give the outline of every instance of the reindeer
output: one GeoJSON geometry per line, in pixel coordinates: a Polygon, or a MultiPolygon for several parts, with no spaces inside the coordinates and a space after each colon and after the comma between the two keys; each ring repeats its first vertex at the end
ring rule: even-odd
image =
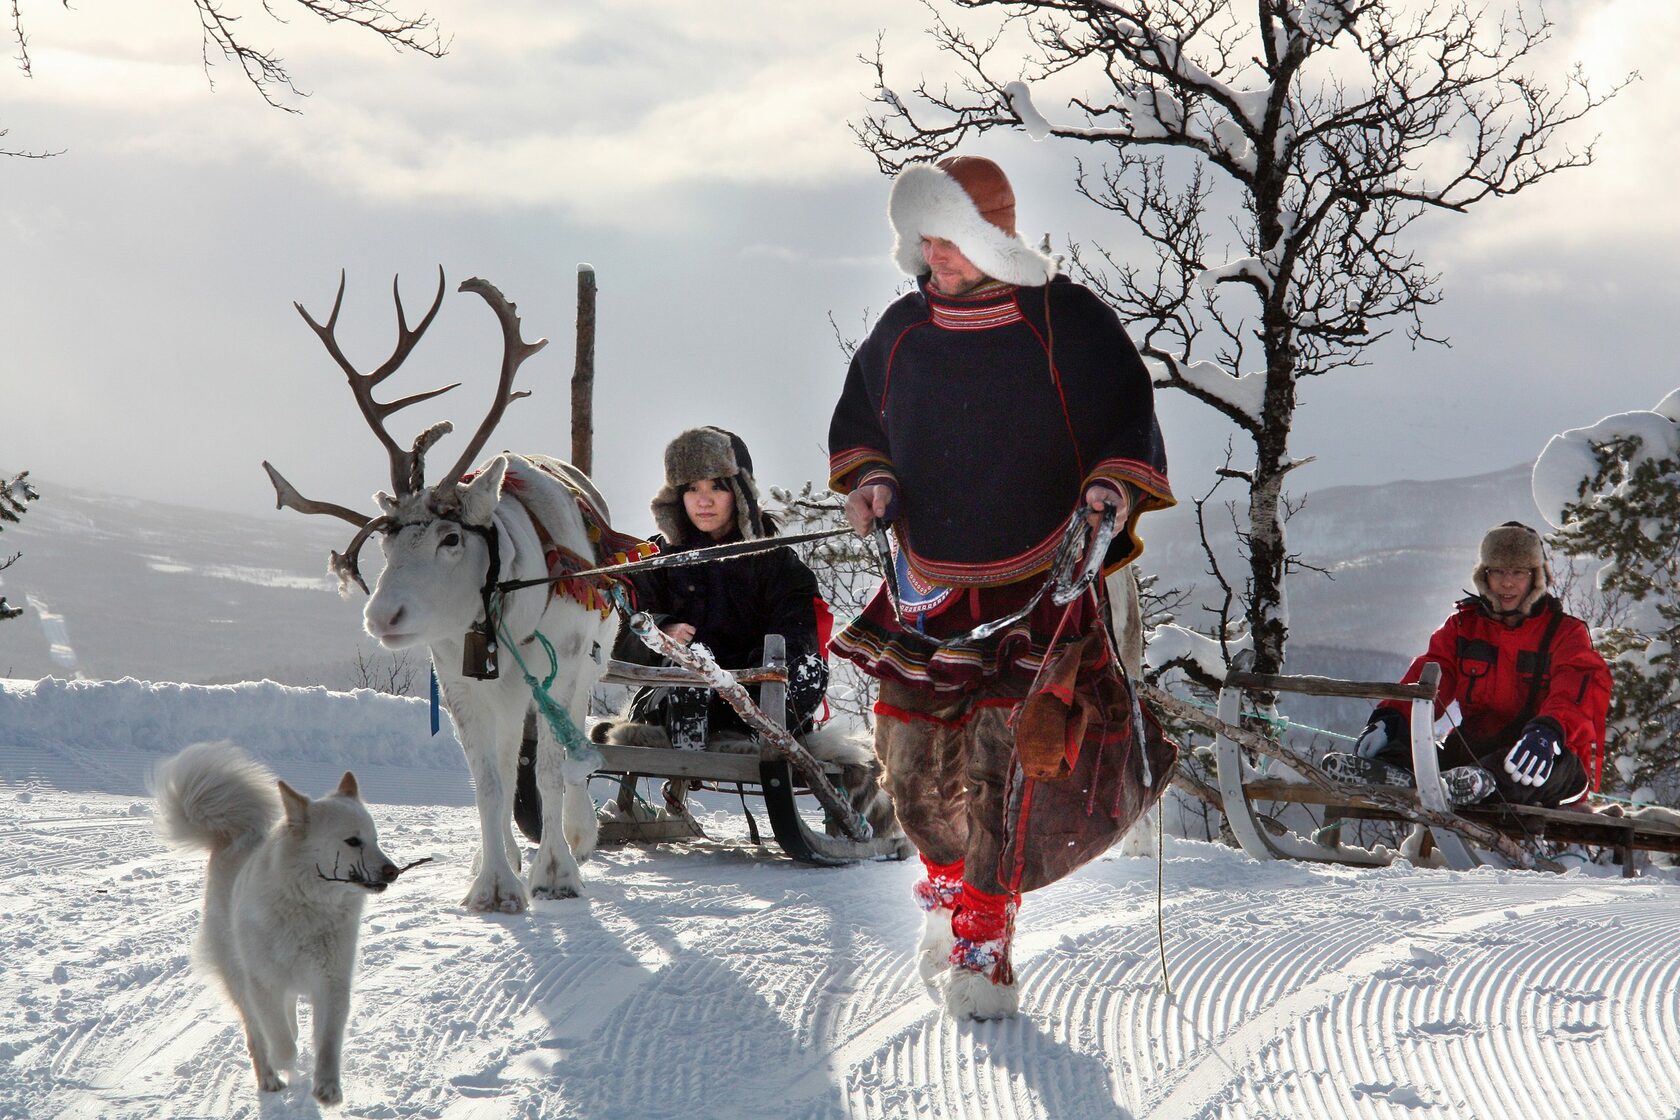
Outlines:
{"type": "MultiPolygon", "coordinates": [[[[573,571],[592,566],[598,557],[577,502],[550,503],[537,518],[515,494],[522,478],[562,479],[606,521],[606,504],[585,475],[559,460],[503,453],[467,474],[509,403],[530,393],[511,391],[516,371],[548,341],[523,342],[515,307],[490,283],[473,277],[458,288],[481,295],[498,317],[504,340],[500,379],[492,406],[460,457],[436,485],[424,486],[424,454],[453,427],[446,421],[424,430],[406,452],[385,430],[390,414],[455,388],[458,383],[389,402],[376,401],[372,391],[401,365],[431,323],[443,300],[445,281],[440,267],[437,295],[417,327],[408,327],[397,282],[393,283],[399,340],[389,358],[370,373],[360,373],[342,352],[334,333],[344,294],[344,274],[324,325],[293,303],[348,378],[358,407],[389,456],[392,492],[375,495],[381,514],[368,518],[346,507],[305,498],[265,460],[280,508],[334,516],[358,526],[344,553],[333,552],[330,565],[346,595],[352,582],[368,591],[357,562],[360,547],[377,532],[386,562],[363,612],[366,631],[389,650],[426,645],[473,779],[482,837],[464,907],[479,912],[523,912],[529,900],[518,877],[521,850],[512,830],[511,805],[523,728],[533,697],[523,673],[486,665],[515,651],[540,680],[551,665],[539,637],[553,650],[555,676],[548,693],[581,728],[592,689],[604,671],[619,619],[590,595],[556,594],[552,584],[495,595],[496,583],[548,577],[555,554],[573,571]]],[[[594,849],[598,829],[586,782],[597,759],[568,757],[546,721],[538,718],[537,781],[542,801],[542,840],[529,872],[529,898],[575,898],[583,887],[578,861],[594,849]]]]}

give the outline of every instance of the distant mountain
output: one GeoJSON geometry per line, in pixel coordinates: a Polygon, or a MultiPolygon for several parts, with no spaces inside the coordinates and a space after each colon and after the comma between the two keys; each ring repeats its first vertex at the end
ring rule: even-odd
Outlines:
{"type": "MultiPolygon", "coordinates": [[[[352,529],[327,518],[243,516],[78,490],[38,478],[42,499],[0,536],[0,556],[22,551],[23,559],[0,575],[0,591],[27,613],[0,626],[0,676],[35,678],[50,675],[212,682],[267,678],[290,684],[356,685],[366,676],[394,675],[424,685],[424,656],[394,661],[361,633],[361,592],[342,600],[325,570],[328,552],[345,544],[352,529]]],[[[1291,581],[1292,671],[1337,674],[1338,662],[1386,676],[1421,646],[1468,583],[1478,541],[1487,527],[1510,518],[1541,525],[1529,491],[1527,465],[1472,478],[1326,489],[1310,493],[1288,527],[1290,547],[1334,578],[1301,571],[1291,581]]],[[[1144,567],[1168,586],[1210,585],[1187,500],[1182,507],[1146,519],[1144,567]]],[[[1228,557],[1235,542],[1228,516],[1218,509],[1214,546],[1228,557]]],[[[370,543],[364,554],[370,578],[378,569],[378,547],[370,543]]],[[[1228,567],[1228,577],[1241,587],[1241,571],[1228,567]]],[[[1187,610],[1182,621],[1202,621],[1187,610]]]]}
{"type": "MultiPolygon", "coordinates": [[[[1304,562],[1329,574],[1303,570],[1291,575],[1288,587],[1292,650],[1346,648],[1409,656],[1421,651],[1430,635],[1469,586],[1480,540],[1489,527],[1511,519],[1547,530],[1530,492],[1530,464],[1488,474],[1432,482],[1400,481],[1376,486],[1337,486],[1307,493],[1300,508],[1286,524],[1287,547],[1304,562]]],[[[1197,535],[1192,504],[1182,496],[1180,507],[1145,518],[1143,570],[1159,574],[1161,586],[1215,588],[1197,535]]],[[[1210,541],[1224,561],[1225,579],[1240,590],[1246,573],[1235,564],[1235,533],[1225,508],[1208,505],[1210,541]]],[[[1325,672],[1327,667],[1290,664],[1293,672],[1325,672]]],[[[1202,620],[1187,614],[1180,621],[1196,624],[1202,620]]]]}
{"type": "MultiPolygon", "coordinates": [[[[31,477],[41,494],[20,522],[0,533],[0,554],[23,553],[17,564],[0,574],[0,591],[26,614],[0,625],[0,676],[35,678],[49,675],[207,682],[270,678],[288,683],[346,686],[359,649],[371,666],[390,660],[360,633],[361,594],[342,600],[325,569],[330,549],[343,547],[354,530],[347,524],[322,518],[259,518],[107,495],[31,477]]],[[[376,543],[365,550],[371,571],[379,569],[376,543]]]]}

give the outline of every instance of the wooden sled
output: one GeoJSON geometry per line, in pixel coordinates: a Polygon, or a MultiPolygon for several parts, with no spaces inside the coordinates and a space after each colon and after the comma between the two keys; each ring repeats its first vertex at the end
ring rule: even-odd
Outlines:
{"type": "MultiPolygon", "coordinates": [[[[837,827],[834,834],[810,827],[800,810],[799,797],[816,796],[831,821],[852,810],[849,804],[829,805],[834,787],[804,779],[782,751],[760,736],[755,749],[745,752],[684,750],[596,743],[605,763],[596,773],[620,776],[616,818],[600,822],[600,842],[661,842],[705,836],[685,804],[691,782],[762,796],[773,835],[779,847],[794,860],[812,866],[838,866],[865,860],[906,859],[913,850],[904,835],[853,838],[837,827]],[[637,781],[642,777],[666,779],[665,813],[656,819],[638,819],[637,781]]],[[[783,728],[788,676],[783,636],[772,634],[765,638],[766,666],[729,673],[736,683],[760,685],[759,710],[776,728],[783,728]]],[[[712,682],[703,674],[681,666],[648,667],[613,660],[602,682],[632,686],[661,685],[711,687],[712,682]]],[[[817,763],[831,780],[842,772],[837,763],[817,763]]]]}
{"type": "Polygon", "coordinates": [[[1408,700],[1416,790],[1359,787],[1333,781],[1302,760],[1288,764],[1302,772],[1313,770],[1312,781],[1255,775],[1239,744],[1221,731],[1215,749],[1219,789],[1227,822],[1244,851],[1255,859],[1294,859],[1378,867],[1390,863],[1397,853],[1381,847],[1371,849],[1341,844],[1339,819],[1364,819],[1411,823],[1417,852],[1426,856],[1433,847],[1449,868],[1532,866],[1547,870],[1564,870],[1552,860],[1529,855],[1519,844],[1536,839],[1614,849],[1625,877],[1636,876],[1635,851],[1680,853],[1680,826],[1590,812],[1502,804],[1453,808],[1441,783],[1433,734],[1434,700],[1439,682],[1439,667],[1427,665],[1417,685],[1351,681],[1305,676],[1265,676],[1238,670],[1229,671],[1219,695],[1217,718],[1226,726],[1236,726],[1244,689],[1323,696],[1408,700]],[[1256,808],[1255,802],[1315,805],[1325,808],[1326,827],[1305,838],[1256,808]]]}

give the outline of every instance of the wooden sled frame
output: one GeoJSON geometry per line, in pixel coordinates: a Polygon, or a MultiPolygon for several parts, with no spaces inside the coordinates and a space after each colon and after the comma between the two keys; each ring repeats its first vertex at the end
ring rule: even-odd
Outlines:
{"type": "Polygon", "coordinates": [[[1578,811],[1512,805],[1452,807],[1440,780],[1433,730],[1439,667],[1427,664],[1417,685],[1350,681],[1316,677],[1265,676],[1236,669],[1228,672],[1219,695],[1215,757],[1224,815],[1244,852],[1259,860],[1288,858],[1364,866],[1384,866],[1396,856],[1385,848],[1368,849],[1340,844],[1339,829],[1325,828],[1310,839],[1278,826],[1275,820],[1257,813],[1254,801],[1318,805],[1340,818],[1409,822],[1422,853],[1432,844],[1449,868],[1529,866],[1555,871],[1564,869],[1550,859],[1531,857],[1516,842],[1536,839],[1614,849],[1626,878],[1637,875],[1634,853],[1640,850],[1680,854],[1680,826],[1578,811]],[[1312,782],[1254,776],[1238,742],[1225,730],[1238,725],[1242,693],[1247,689],[1323,696],[1408,700],[1416,791],[1363,789],[1332,781],[1302,759],[1287,764],[1301,772],[1313,771],[1312,782]],[[1492,839],[1492,848],[1469,842],[1492,839]]]}
{"type": "MultiPolygon", "coordinates": [[[[840,866],[866,860],[908,858],[910,842],[901,835],[856,840],[811,829],[798,810],[797,795],[814,792],[779,749],[760,739],[757,751],[746,753],[671,749],[595,743],[605,762],[595,773],[621,776],[617,801],[621,819],[601,822],[600,839],[604,842],[657,842],[703,835],[685,808],[689,781],[729,785],[763,797],[773,836],[783,851],[797,862],[814,866],[840,866]],[[667,779],[672,785],[668,798],[681,812],[663,819],[644,821],[634,819],[636,781],[642,776],[667,779]]],[[[784,728],[788,674],[784,637],[773,633],[765,637],[765,666],[731,672],[735,682],[760,684],[759,709],[774,726],[784,728]]],[[[712,687],[706,675],[681,666],[650,667],[612,660],[602,682],[637,687],[649,685],[712,687]]],[[[841,767],[826,762],[821,768],[828,776],[838,776],[841,767]]]]}

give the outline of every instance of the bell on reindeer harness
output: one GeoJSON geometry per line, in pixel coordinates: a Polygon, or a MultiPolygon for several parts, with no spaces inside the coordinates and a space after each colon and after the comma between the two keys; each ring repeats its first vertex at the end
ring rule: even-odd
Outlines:
{"type": "Polygon", "coordinates": [[[493,680],[499,678],[498,647],[496,638],[486,625],[477,625],[465,634],[462,673],[467,678],[479,680],[493,680]]]}

